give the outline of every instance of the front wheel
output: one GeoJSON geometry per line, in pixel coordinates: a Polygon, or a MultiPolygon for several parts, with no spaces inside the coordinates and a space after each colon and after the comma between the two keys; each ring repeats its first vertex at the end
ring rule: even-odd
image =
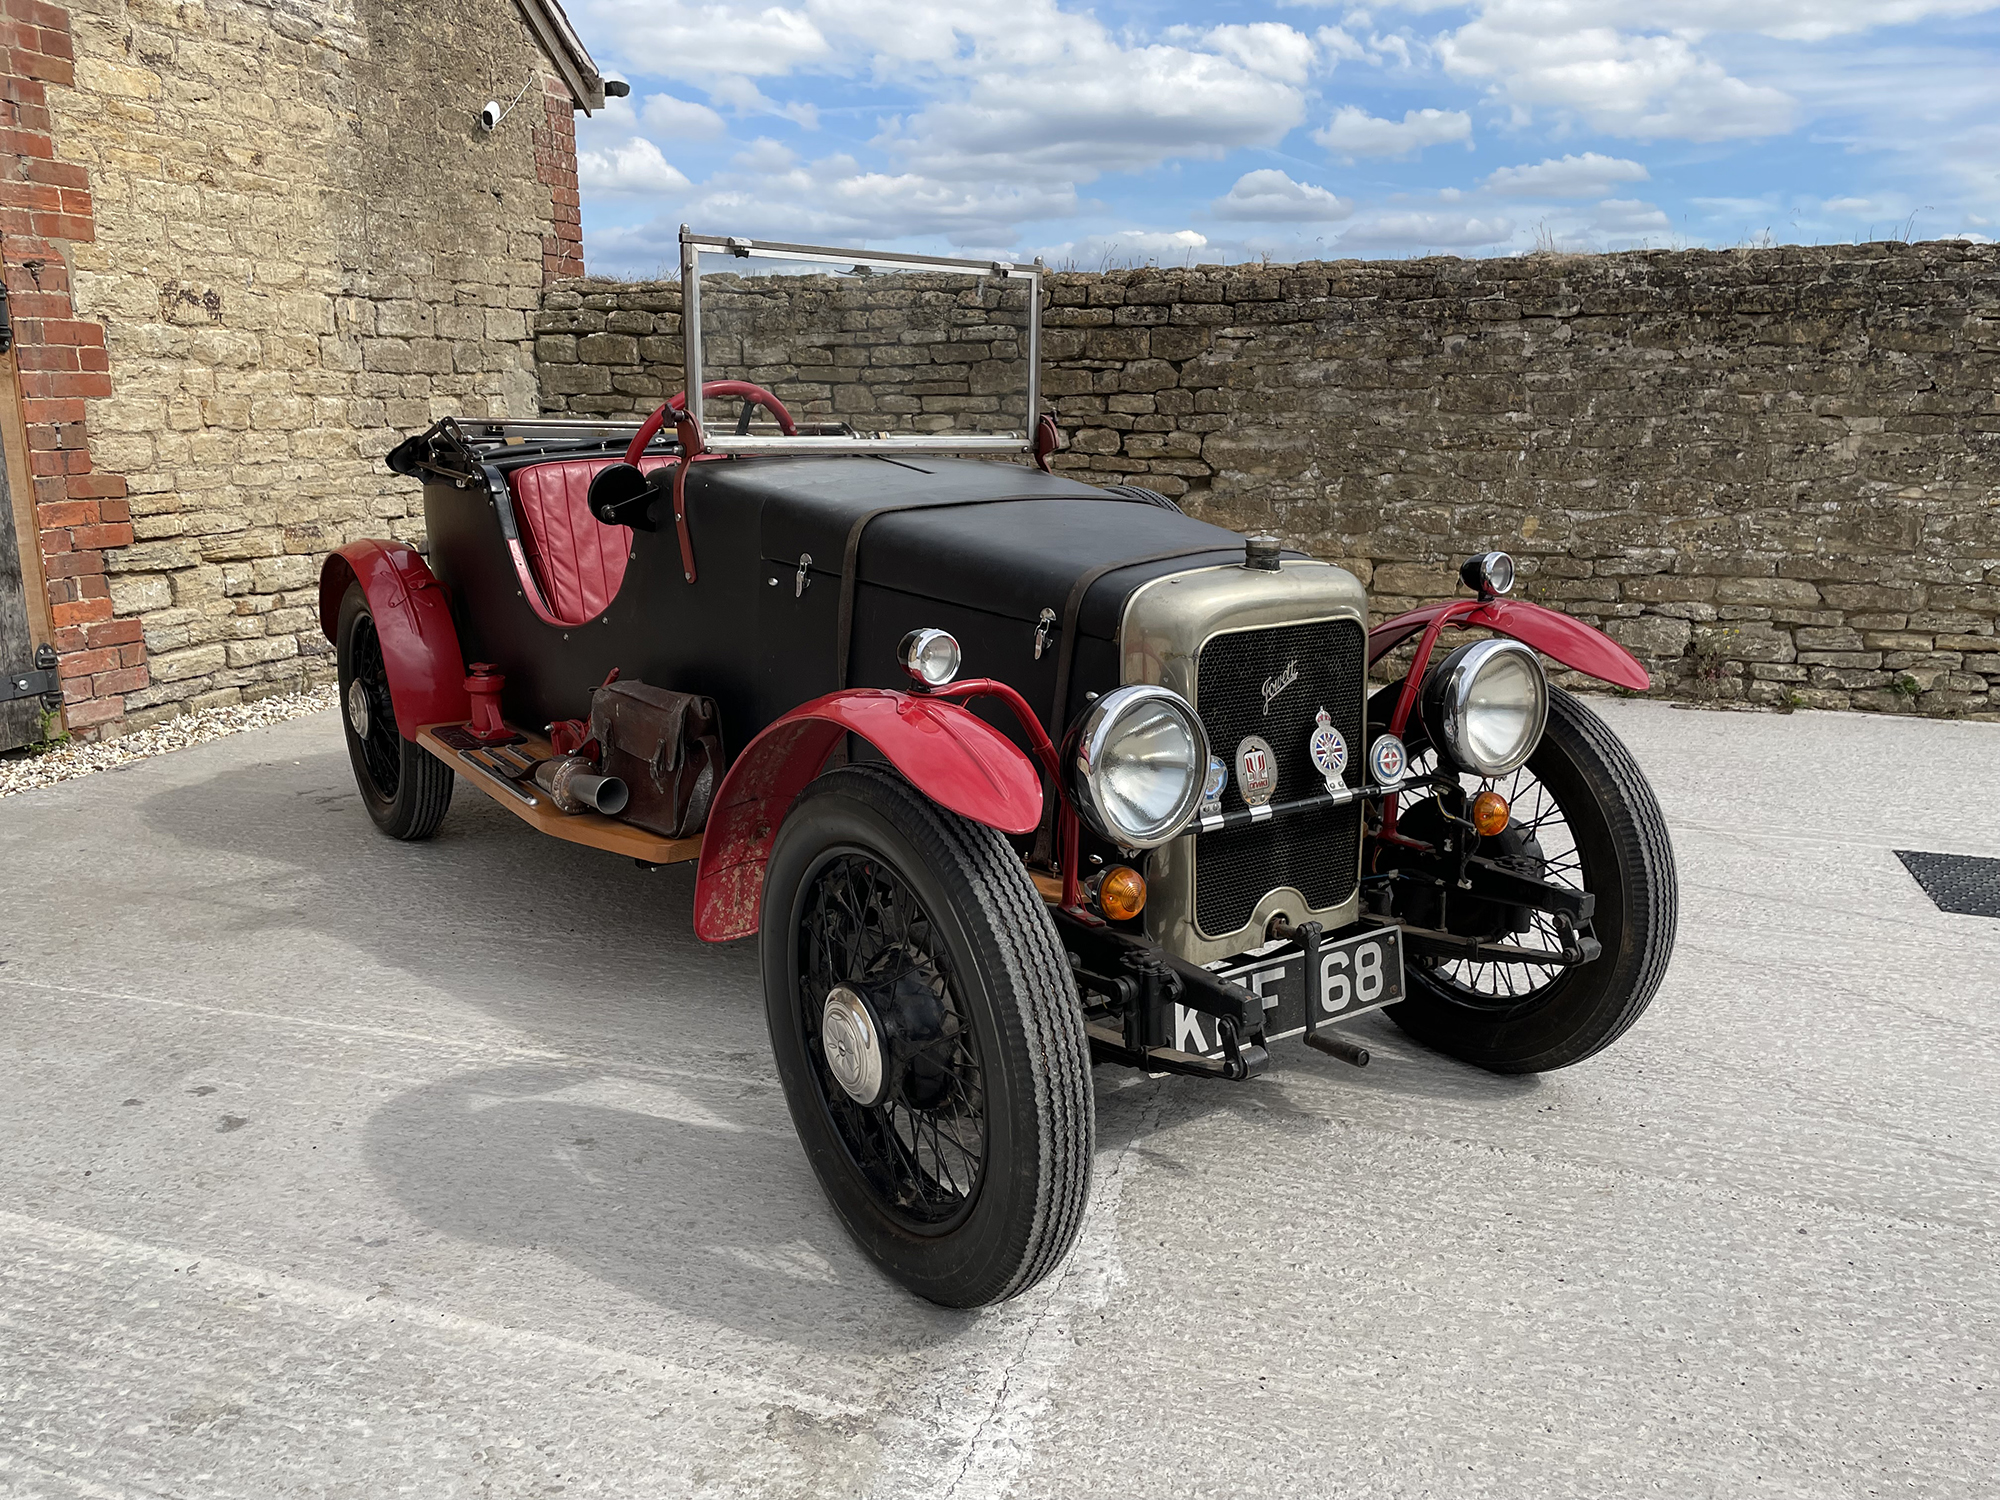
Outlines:
{"type": "MultiPolygon", "coordinates": [[[[1674,942],[1677,919],[1677,875],[1666,823],[1643,772],[1610,728],[1575,697],[1551,686],[1547,728],[1525,766],[1491,784],[1509,801],[1513,820],[1502,834],[1482,839],[1477,852],[1552,884],[1585,890],[1596,896],[1593,929],[1602,953],[1580,966],[1414,957],[1407,968],[1409,997],[1387,1011],[1400,1028],[1430,1046],[1495,1072],[1514,1074],[1554,1070],[1586,1059],[1618,1039],[1646,1009],[1663,979],[1674,942]]],[[[1462,936],[1560,956],[1564,937],[1547,913],[1445,897],[1441,908],[1423,887],[1391,880],[1397,915],[1462,936]]],[[[1429,842],[1450,832],[1439,797],[1405,794],[1400,800],[1398,831],[1429,842]]],[[[1436,767],[1436,754],[1413,719],[1408,742],[1412,772],[1424,774],[1436,767]]],[[[1377,878],[1393,873],[1399,852],[1395,844],[1375,841],[1365,866],[1377,878]]],[[[1402,688],[1400,683],[1375,694],[1370,723],[1382,728],[1402,688]]],[[[1467,794],[1484,782],[1461,777],[1467,794]]]]}
{"type": "Polygon", "coordinates": [[[910,1290],[941,1305],[973,1308],[1021,1293],[1055,1269],[1076,1238],[1088,1193],[1095,1110],[1082,1015],[1060,939],[1017,855],[995,831],[941,810],[885,766],[837,768],[808,786],[781,826],[767,870],[760,935],[768,1024],[791,1114],[812,1166],[846,1228],[881,1269],[910,1290]]]}

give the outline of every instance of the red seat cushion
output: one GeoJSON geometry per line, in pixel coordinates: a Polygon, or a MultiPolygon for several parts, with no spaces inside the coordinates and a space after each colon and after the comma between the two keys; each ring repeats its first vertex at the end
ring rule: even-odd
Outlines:
{"type": "MultiPolygon", "coordinates": [[[[550,610],[563,624],[582,625],[602,613],[616,596],[625,572],[631,545],[631,528],[601,524],[588,509],[589,484],[597,474],[617,459],[598,458],[541,463],[512,470],[508,477],[525,551],[550,610]]],[[[640,464],[648,474],[672,460],[651,456],[640,464]]]]}

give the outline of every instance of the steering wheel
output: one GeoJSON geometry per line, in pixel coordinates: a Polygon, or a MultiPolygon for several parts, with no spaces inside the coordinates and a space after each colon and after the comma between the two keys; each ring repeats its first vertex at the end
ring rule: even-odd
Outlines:
{"type": "MultiPolygon", "coordinates": [[[[774,394],[750,382],[735,380],[720,380],[703,383],[702,398],[737,396],[756,406],[761,406],[769,410],[786,436],[797,436],[797,426],[789,411],[774,394]]],[[[628,447],[624,463],[636,467],[646,448],[662,428],[670,415],[677,419],[685,409],[685,393],[678,393],[650,415],[628,447]]]]}

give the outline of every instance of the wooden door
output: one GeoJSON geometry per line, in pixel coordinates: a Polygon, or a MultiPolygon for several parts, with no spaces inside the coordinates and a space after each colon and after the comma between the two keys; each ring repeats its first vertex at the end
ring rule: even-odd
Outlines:
{"type": "MultiPolygon", "coordinates": [[[[39,538],[16,376],[15,356],[10,347],[0,354],[0,753],[44,738],[44,692],[56,688],[52,657],[43,649],[50,641],[50,618],[40,564],[39,538]]],[[[5,329],[4,291],[0,291],[0,329],[5,329]]]]}

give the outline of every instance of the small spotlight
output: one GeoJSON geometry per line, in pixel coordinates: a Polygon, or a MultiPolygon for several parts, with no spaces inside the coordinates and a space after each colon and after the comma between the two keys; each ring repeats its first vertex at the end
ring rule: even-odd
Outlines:
{"type": "Polygon", "coordinates": [[[921,688],[943,687],[956,677],[961,661],[960,647],[955,638],[945,631],[934,629],[917,629],[906,635],[899,646],[898,657],[905,670],[921,688]]]}
{"type": "Polygon", "coordinates": [[[1514,585],[1516,576],[1515,563],[1508,553],[1495,551],[1472,556],[1462,565],[1459,576],[1466,586],[1484,598],[1508,594],[1514,585]]]}

